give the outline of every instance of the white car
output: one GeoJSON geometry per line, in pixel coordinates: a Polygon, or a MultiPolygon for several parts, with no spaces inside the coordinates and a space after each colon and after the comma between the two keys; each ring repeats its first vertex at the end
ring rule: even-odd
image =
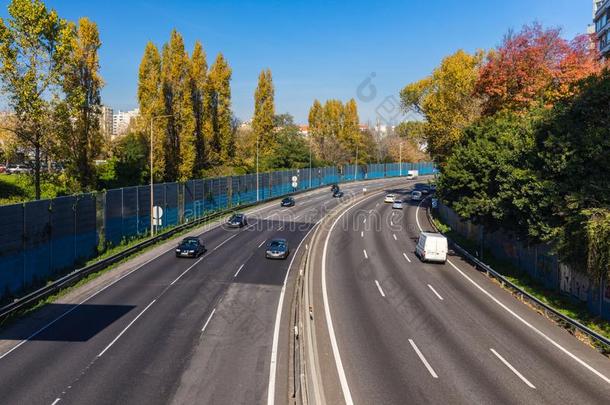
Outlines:
{"type": "Polygon", "coordinates": [[[395,199],[395,195],[393,194],[387,194],[385,197],[384,202],[387,203],[394,203],[395,199]]]}
{"type": "Polygon", "coordinates": [[[436,262],[445,263],[447,258],[448,246],[446,237],[439,233],[425,232],[421,232],[418,241],[415,252],[422,262],[436,262]]]}
{"type": "Polygon", "coordinates": [[[420,191],[415,190],[411,192],[411,200],[416,201],[421,201],[422,199],[422,192],[420,191]]]}
{"type": "Polygon", "coordinates": [[[9,174],[28,174],[32,172],[31,168],[25,165],[17,164],[19,165],[9,165],[5,171],[9,174]]]}
{"type": "Polygon", "coordinates": [[[392,205],[392,209],[402,209],[403,207],[403,201],[399,200],[395,200],[392,205]]]}

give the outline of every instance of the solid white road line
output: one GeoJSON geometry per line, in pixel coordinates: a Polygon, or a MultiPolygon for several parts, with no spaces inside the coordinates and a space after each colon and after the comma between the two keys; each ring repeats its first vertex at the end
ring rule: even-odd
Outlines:
{"type": "Polygon", "coordinates": [[[156,302],[156,299],[155,299],[149,303],[128,325],[100,352],[97,357],[100,357],[125,333],[139,318],[141,316],[156,302]]]}
{"type": "Polygon", "coordinates": [[[267,240],[263,240],[258,246],[259,249],[261,246],[263,246],[263,245],[266,241],[267,240]]]}
{"type": "Polygon", "coordinates": [[[367,253],[365,249],[363,249],[364,256],[367,260],[368,258],[368,257],[367,253]]]}
{"type": "Polygon", "coordinates": [[[56,405],[59,401],[60,403],[61,398],[56,398],[51,405],[56,405]]]}
{"type": "Polygon", "coordinates": [[[321,219],[315,223],[305,235],[297,247],[293,255],[287,270],[281,290],[277,308],[271,354],[268,389],[267,404],[270,405],[274,405],[275,399],[275,389],[277,369],[277,356],[279,340],[280,326],[283,303],[285,295],[287,281],[294,261],[303,242],[316,227],[320,223],[321,219]]]}
{"type": "Polygon", "coordinates": [[[237,233],[233,235],[226,239],[214,248],[213,251],[217,250],[218,249],[223,245],[238,235],[237,233]]]}
{"type": "Polygon", "coordinates": [[[395,234],[393,234],[394,241],[395,240],[397,240],[397,238],[395,234]]]}
{"type": "Polygon", "coordinates": [[[428,370],[432,376],[432,377],[436,379],[439,377],[438,376],[428,362],[421,352],[412,339],[408,339],[412,347],[422,362],[428,370]]]}
{"type": "Polygon", "coordinates": [[[204,332],[212,318],[215,312],[216,308],[213,308],[213,309],[210,314],[203,326],[201,330],[202,334],[204,332]]]}
{"type": "Polygon", "coordinates": [[[361,232],[361,238],[365,237],[364,236],[364,234],[362,230],[361,232]]]}
{"type": "MultiPolygon", "coordinates": [[[[524,319],[501,302],[456,266],[450,259],[446,261],[461,275],[474,286],[498,305],[537,334],[541,337],[591,372],[610,385],[610,379],[600,372],[572,353],[524,319]]],[[[417,218],[417,213],[421,204],[421,201],[416,211],[416,220],[417,218]]],[[[418,228],[422,230],[418,220],[417,222],[418,228]]]]}
{"type": "Polygon", "coordinates": [[[173,285],[188,272],[193,268],[200,262],[203,260],[203,257],[201,257],[190,266],[184,271],[175,279],[170,283],[170,286],[173,285]]]}
{"type": "Polygon", "coordinates": [[[379,282],[377,281],[379,280],[375,280],[375,283],[382,297],[385,297],[385,294],[381,287],[379,282]]]}
{"type": "Polygon", "coordinates": [[[428,286],[437,297],[438,297],[442,302],[443,298],[429,283],[428,286]]]}
{"type": "Polygon", "coordinates": [[[240,271],[241,271],[245,264],[242,264],[238,269],[234,275],[234,277],[235,279],[238,275],[240,271]]]}
{"type": "Polygon", "coordinates": [[[411,261],[407,255],[407,254],[403,252],[403,255],[405,259],[409,262],[411,262],[411,261]]]}
{"type": "Polygon", "coordinates": [[[517,370],[506,360],[498,353],[492,348],[490,348],[490,351],[497,357],[515,374],[526,384],[532,389],[536,389],[536,387],[528,380],[517,370]]]}

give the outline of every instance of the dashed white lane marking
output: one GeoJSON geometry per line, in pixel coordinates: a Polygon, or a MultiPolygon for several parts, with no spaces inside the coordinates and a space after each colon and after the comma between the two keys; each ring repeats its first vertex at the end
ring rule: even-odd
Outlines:
{"type": "Polygon", "coordinates": [[[173,285],[188,272],[200,262],[203,260],[203,257],[201,257],[190,266],[184,271],[175,279],[170,283],[170,286],[173,285]]]}
{"type": "Polygon", "coordinates": [[[397,240],[397,238],[395,234],[393,234],[394,241],[395,240],[397,240]]]}
{"type": "Polygon", "coordinates": [[[412,347],[422,362],[426,367],[432,376],[433,378],[437,379],[438,377],[434,370],[423,355],[412,339],[408,339],[412,347]]]}
{"type": "Polygon", "coordinates": [[[364,234],[362,230],[361,232],[361,238],[365,237],[364,236],[364,234]]]}
{"type": "Polygon", "coordinates": [[[56,398],[52,403],[51,405],[56,405],[59,401],[60,403],[61,398],[56,398]]]}
{"type": "Polygon", "coordinates": [[[536,389],[536,387],[528,380],[517,370],[506,360],[498,353],[492,348],[490,348],[490,351],[497,357],[515,374],[527,385],[532,389],[536,389]]]}
{"type": "Polygon", "coordinates": [[[213,309],[206,321],[201,330],[202,334],[204,332],[212,318],[215,312],[216,307],[215,309],[214,307],[213,309]]]}
{"type": "Polygon", "coordinates": [[[155,299],[149,303],[128,325],[100,352],[97,357],[101,357],[112,345],[118,341],[121,336],[136,322],[156,301],[156,299],[155,299]]]}
{"type": "Polygon", "coordinates": [[[244,266],[246,264],[242,264],[238,269],[234,275],[234,278],[236,278],[244,266]]]}
{"type": "Polygon", "coordinates": [[[238,235],[239,234],[235,234],[226,239],[214,248],[213,251],[217,250],[218,249],[226,243],[238,235]]]}
{"type": "Polygon", "coordinates": [[[403,252],[403,255],[405,259],[409,262],[411,262],[411,261],[407,255],[407,254],[403,252]]]}
{"type": "Polygon", "coordinates": [[[363,249],[364,256],[367,260],[368,259],[368,255],[365,249],[363,249]]]}
{"type": "Polygon", "coordinates": [[[442,302],[443,298],[429,283],[428,286],[437,297],[438,297],[442,302]]]}
{"type": "Polygon", "coordinates": [[[385,294],[381,287],[380,283],[377,281],[379,280],[375,280],[375,283],[382,297],[385,297],[385,294]]]}
{"type": "Polygon", "coordinates": [[[363,221],[363,223],[366,223],[366,218],[364,218],[363,221]]]}
{"type": "Polygon", "coordinates": [[[261,246],[263,246],[263,245],[266,241],[267,240],[263,240],[258,246],[259,249],[261,246]]]}

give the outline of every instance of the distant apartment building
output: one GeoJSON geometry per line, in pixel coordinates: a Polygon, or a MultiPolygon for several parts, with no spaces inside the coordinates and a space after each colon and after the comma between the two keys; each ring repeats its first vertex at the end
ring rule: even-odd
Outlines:
{"type": "Polygon", "coordinates": [[[100,123],[100,127],[102,135],[106,139],[112,139],[113,135],[113,109],[106,106],[102,106],[101,108],[100,123]]]}
{"type": "Polygon", "coordinates": [[[130,124],[135,118],[139,116],[139,109],[136,109],[128,111],[118,111],[118,113],[112,115],[112,139],[123,134],[126,132],[130,124]]]}
{"type": "Polygon", "coordinates": [[[604,58],[610,58],[610,0],[593,0],[593,20],[594,30],[597,41],[599,51],[604,58]]]}

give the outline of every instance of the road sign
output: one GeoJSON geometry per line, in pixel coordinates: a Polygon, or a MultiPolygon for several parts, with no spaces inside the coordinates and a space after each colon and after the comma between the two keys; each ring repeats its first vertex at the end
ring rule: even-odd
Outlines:
{"type": "Polygon", "coordinates": [[[292,180],[293,184],[295,182],[297,182],[298,178],[297,176],[292,176],[292,180]]]}
{"type": "Polygon", "coordinates": [[[438,206],[438,199],[436,198],[432,198],[432,208],[437,208],[438,206]]]}
{"type": "Polygon", "coordinates": [[[153,225],[156,226],[162,226],[162,221],[163,211],[162,207],[158,206],[154,206],[153,209],[153,225]]]}
{"type": "MultiPolygon", "coordinates": [[[[298,186],[298,183],[295,181],[292,182],[292,187],[295,188],[299,187],[298,186]]],[[[295,178],[294,176],[293,179],[295,178]]]]}

